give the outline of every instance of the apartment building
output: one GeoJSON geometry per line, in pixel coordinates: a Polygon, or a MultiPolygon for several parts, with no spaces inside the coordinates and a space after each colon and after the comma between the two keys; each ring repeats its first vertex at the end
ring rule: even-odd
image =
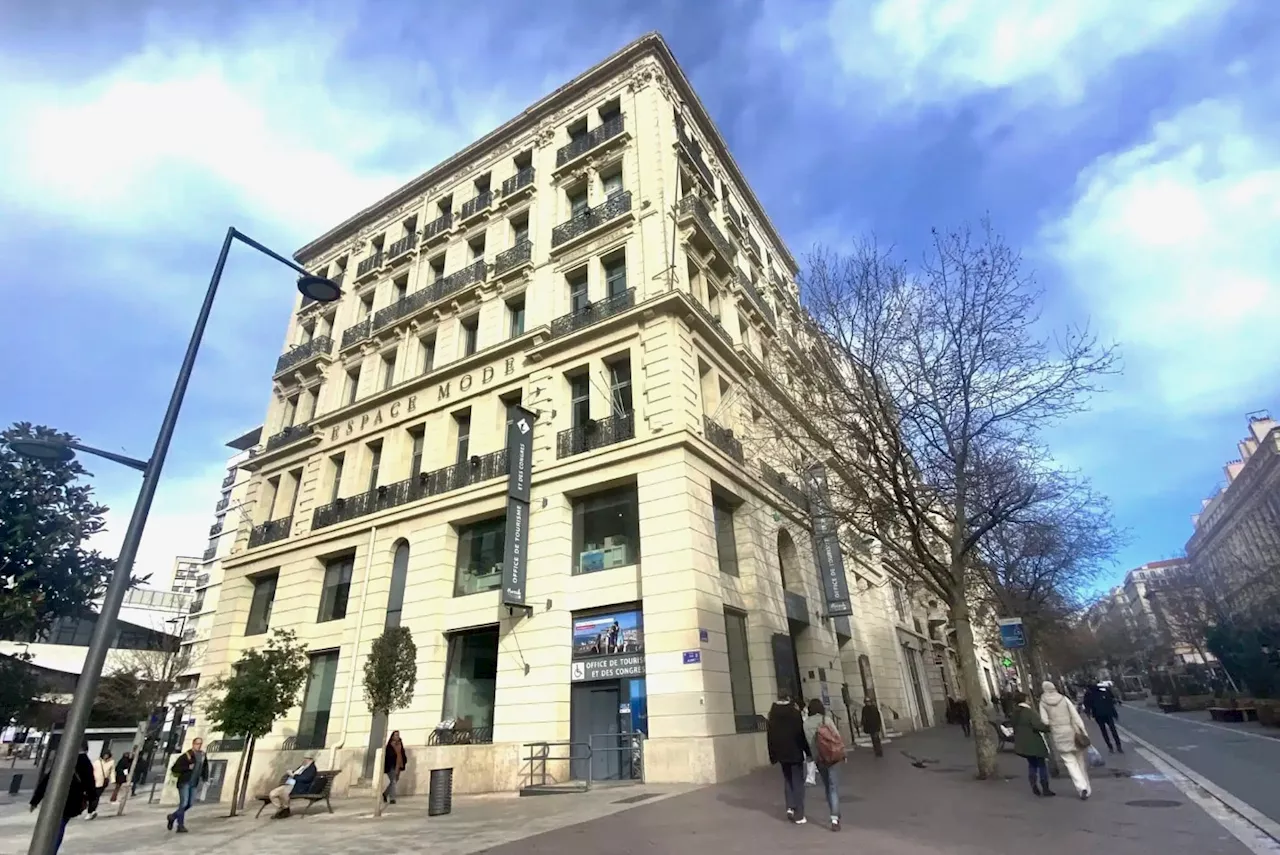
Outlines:
{"type": "Polygon", "coordinates": [[[202,672],[216,676],[277,627],[296,631],[311,653],[311,673],[298,707],[259,743],[253,775],[272,780],[304,750],[341,774],[338,791],[366,786],[375,776],[373,751],[397,728],[412,756],[402,787],[422,792],[429,769],[450,766],[458,792],[484,792],[589,779],[707,782],[731,778],[768,762],[761,724],[780,687],[828,702],[843,723],[866,696],[875,696],[905,728],[932,721],[913,713],[886,582],[872,555],[846,558],[820,516],[821,472],[788,472],[753,451],[753,414],[741,390],[769,347],[788,347],[802,331],[795,264],[661,37],[652,34],[624,48],[504,125],[295,253],[300,263],[343,284],[336,304],[298,303],[275,371],[262,441],[236,469],[247,474],[234,549],[221,558],[221,586],[202,672]],[[387,721],[364,706],[362,664],[375,637],[392,625],[409,627],[419,649],[414,702],[387,721]],[[573,762],[529,762],[550,746],[573,762]]]}

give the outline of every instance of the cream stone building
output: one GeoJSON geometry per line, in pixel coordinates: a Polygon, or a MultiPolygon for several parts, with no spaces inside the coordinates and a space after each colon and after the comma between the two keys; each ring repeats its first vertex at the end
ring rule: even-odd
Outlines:
{"type": "Polygon", "coordinates": [[[464,150],[299,250],[297,261],[343,284],[340,302],[297,306],[274,377],[263,442],[238,468],[249,473],[242,504],[248,517],[227,557],[201,677],[226,673],[240,654],[279,627],[296,631],[312,655],[312,672],[298,707],[257,747],[251,789],[261,789],[306,750],[322,768],[342,769],[335,789],[350,792],[376,781],[373,750],[396,728],[412,758],[401,790],[422,792],[429,769],[451,767],[458,792],[502,791],[589,778],[711,783],[768,763],[761,723],[781,684],[829,702],[843,723],[873,693],[894,727],[934,724],[943,675],[925,631],[913,680],[900,630],[915,632],[870,555],[844,560],[852,615],[821,579],[803,473],[786,473],[743,450],[755,419],[739,390],[770,348],[792,347],[801,325],[795,264],[661,37],[651,35],[633,43],[464,150]],[[362,697],[362,664],[374,638],[395,624],[410,628],[419,651],[414,702],[385,721],[371,716],[362,697]],[[526,410],[534,418],[528,513],[508,532],[508,435],[526,410]],[[521,552],[525,608],[505,606],[513,542],[521,552]]]}

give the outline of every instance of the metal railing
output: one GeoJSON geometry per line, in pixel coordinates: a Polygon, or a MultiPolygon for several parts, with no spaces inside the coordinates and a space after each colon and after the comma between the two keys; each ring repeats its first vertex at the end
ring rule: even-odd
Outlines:
{"type": "Polygon", "coordinates": [[[251,530],[248,544],[250,548],[283,540],[289,537],[292,527],[292,515],[260,524],[251,530]]]}
{"type": "Polygon", "coordinates": [[[740,463],[745,462],[742,444],[735,438],[732,430],[723,427],[709,417],[704,415],[703,419],[704,427],[704,434],[708,441],[740,463]]]}
{"type": "Polygon", "coordinates": [[[726,343],[732,344],[732,339],[729,333],[724,327],[719,318],[712,314],[710,310],[699,301],[696,296],[692,296],[692,300],[695,310],[712,328],[726,343]]]}
{"type": "Polygon", "coordinates": [[[223,529],[223,521],[218,521],[211,525],[209,531],[209,537],[214,537],[221,533],[223,529]]]}
{"type": "Polygon", "coordinates": [[[534,168],[531,166],[519,170],[515,175],[505,180],[501,187],[502,196],[509,196],[533,183],[535,176],[534,168]]]}
{"type": "Polygon", "coordinates": [[[224,490],[233,486],[235,481],[237,472],[233,468],[224,478],[221,485],[224,490]]]}
{"type": "Polygon", "coordinates": [[[599,420],[590,420],[585,424],[563,430],[557,434],[557,459],[592,451],[635,438],[635,422],[634,411],[599,420]]]}
{"type": "Polygon", "coordinates": [[[430,302],[450,296],[471,284],[484,281],[487,267],[485,260],[480,259],[432,284],[430,289],[434,292],[430,302]]]}
{"type": "Polygon", "coordinates": [[[278,358],[274,374],[279,374],[314,357],[322,355],[328,355],[332,349],[333,341],[329,336],[318,336],[303,344],[295,347],[278,358]]]}
{"type": "Polygon", "coordinates": [[[784,476],[762,461],[760,465],[762,478],[765,482],[776,490],[798,507],[807,510],[809,506],[808,498],[804,491],[784,476]]]}
{"type": "Polygon", "coordinates": [[[305,437],[313,435],[313,428],[307,423],[299,423],[285,428],[267,439],[264,449],[269,452],[297,441],[305,437]]]}
{"type": "Polygon", "coordinates": [[[445,213],[430,223],[425,227],[423,236],[425,240],[429,240],[439,235],[448,230],[452,224],[452,213],[445,213]]]}
{"type": "Polygon", "coordinates": [[[407,252],[415,246],[417,239],[417,233],[411,232],[390,245],[385,252],[385,258],[388,262],[397,258],[407,252]]]}
{"type": "Polygon", "coordinates": [[[584,791],[589,790],[591,785],[590,777],[581,781],[558,781],[547,768],[548,762],[561,762],[570,764],[570,771],[574,763],[585,761],[590,769],[592,753],[589,743],[564,741],[562,742],[540,742],[526,743],[525,747],[529,749],[528,755],[523,759],[528,768],[528,788],[573,785],[584,791]],[[565,749],[564,754],[552,754],[553,749],[565,749]]]}
{"type": "Polygon", "coordinates": [[[204,550],[202,560],[205,561],[209,561],[215,557],[217,550],[217,546],[210,546],[204,550]]]}
{"type": "Polygon", "coordinates": [[[434,301],[432,287],[427,287],[419,290],[402,298],[373,314],[370,330],[378,330],[395,321],[412,314],[434,301]]]}
{"type": "Polygon", "coordinates": [[[707,238],[720,254],[726,263],[731,263],[737,252],[712,219],[706,202],[700,197],[691,193],[682,198],[678,204],[677,211],[677,217],[691,217],[707,238]]]}
{"type": "Polygon", "coordinates": [[[220,498],[215,505],[215,514],[225,510],[229,507],[230,498],[225,496],[220,498]]]}
{"type": "Polygon", "coordinates": [[[590,231],[595,228],[618,218],[630,211],[632,206],[631,191],[621,191],[615,193],[599,205],[582,210],[563,223],[553,228],[551,244],[553,248],[590,231]]]}
{"type": "Polygon", "coordinates": [[[532,251],[532,243],[527,239],[523,239],[510,248],[498,254],[494,262],[494,276],[501,276],[525,263],[531,261],[532,251]]]}
{"type": "Polygon", "coordinates": [[[550,337],[555,338],[574,332],[631,309],[635,304],[635,289],[627,290],[599,302],[588,305],[576,311],[552,321],[550,328],[550,337]]]}
{"type": "Polygon", "coordinates": [[[373,315],[347,328],[343,333],[340,344],[340,350],[344,350],[367,339],[371,333],[372,329],[373,315]]]}
{"type": "Polygon", "coordinates": [[[571,141],[557,150],[556,159],[557,168],[571,161],[593,149],[608,140],[621,134],[624,129],[624,115],[619,113],[589,132],[571,141]]]}
{"type": "Polygon", "coordinates": [[[355,496],[340,499],[315,509],[312,524],[312,531],[385,510],[503,476],[508,474],[507,451],[503,449],[481,456],[474,456],[465,461],[388,485],[382,486],[355,496]]]}
{"type": "Polygon", "coordinates": [[[588,769],[587,780],[589,785],[597,780],[644,782],[643,752],[644,732],[636,731],[605,734],[588,734],[588,745],[591,755],[591,760],[587,765],[588,769]],[[617,755],[617,776],[608,776],[596,779],[595,758],[599,756],[610,758],[617,755]]]}
{"type": "Polygon", "coordinates": [[[475,197],[463,203],[461,210],[460,219],[467,219],[489,208],[493,200],[493,193],[489,190],[480,191],[475,197]]]}
{"type": "Polygon", "coordinates": [[[702,146],[697,140],[689,135],[683,120],[677,120],[676,124],[679,141],[687,157],[694,164],[710,187],[714,188],[715,184],[713,175],[703,156],[702,146]]]}
{"type": "Polygon", "coordinates": [[[493,727],[474,727],[466,729],[437,728],[430,733],[425,743],[429,746],[446,746],[492,744],[493,740],[493,727]]]}
{"type": "Polygon", "coordinates": [[[245,738],[237,738],[225,739],[211,741],[207,747],[207,753],[226,753],[239,752],[244,749],[246,742],[245,738]]]}
{"type": "Polygon", "coordinates": [[[737,282],[753,303],[770,324],[776,326],[776,316],[772,308],[764,299],[755,286],[746,275],[738,270],[737,275],[737,282]]]}
{"type": "Polygon", "coordinates": [[[361,277],[375,270],[381,266],[383,255],[382,250],[378,249],[370,256],[360,261],[357,266],[357,277],[361,277]]]}

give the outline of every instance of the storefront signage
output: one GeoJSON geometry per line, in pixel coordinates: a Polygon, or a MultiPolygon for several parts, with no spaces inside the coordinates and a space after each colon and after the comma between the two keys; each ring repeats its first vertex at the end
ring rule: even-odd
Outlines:
{"type": "Polygon", "coordinates": [[[571,682],[581,682],[645,676],[644,654],[625,654],[627,655],[606,656],[574,661],[571,664],[571,682]]]}
{"type": "Polygon", "coordinates": [[[530,501],[530,489],[533,442],[533,428],[536,421],[536,414],[522,407],[512,407],[512,419],[508,427],[506,443],[509,463],[509,476],[508,495],[527,503],[530,501]]]}
{"type": "Polygon", "coordinates": [[[509,468],[508,499],[505,532],[506,536],[502,580],[501,604],[509,606],[526,606],[527,559],[529,536],[528,530],[533,429],[536,416],[522,407],[515,407],[507,435],[507,449],[509,468]]]}
{"type": "Polygon", "coordinates": [[[573,682],[644,676],[645,670],[642,613],[636,609],[573,618],[571,678],[573,682]]]}
{"type": "Polygon", "coordinates": [[[1023,622],[1019,616],[1014,618],[1002,618],[998,620],[1000,636],[1003,647],[1007,649],[1018,649],[1027,647],[1023,622]]]}
{"type": "Polygon", "coordinates": [[[808,472],[809,495],[813,520],[813,542],[821,579],[828,616],[852,616],[852,609],[836,521],[829,504],[829,492],[825,467],[817,465],[810,468],[808,472]]]}
{"type": "Polygon", "coordinates": [[[335,425],[330,430],[330,440],[335,442],[381,426],[387,422],[425,410],[434,403],[447,401],[455,390],[461,394],[465,394],[478,385],[483,387],[516,374],[515,357],[507,357],[502,363],[483,367],[480,371],[471,372],[438,384],[433,393],[429,391],[405,397],[335,425]]]}

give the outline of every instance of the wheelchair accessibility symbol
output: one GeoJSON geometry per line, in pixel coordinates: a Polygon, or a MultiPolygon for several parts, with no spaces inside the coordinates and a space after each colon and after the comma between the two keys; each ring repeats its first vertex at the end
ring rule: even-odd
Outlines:
{"type": "Polygon", "coordinates": [[[585,677],[585,664],[581,662],[573,662],[571,665],[571,680],[583,680],[585,677]]]}

